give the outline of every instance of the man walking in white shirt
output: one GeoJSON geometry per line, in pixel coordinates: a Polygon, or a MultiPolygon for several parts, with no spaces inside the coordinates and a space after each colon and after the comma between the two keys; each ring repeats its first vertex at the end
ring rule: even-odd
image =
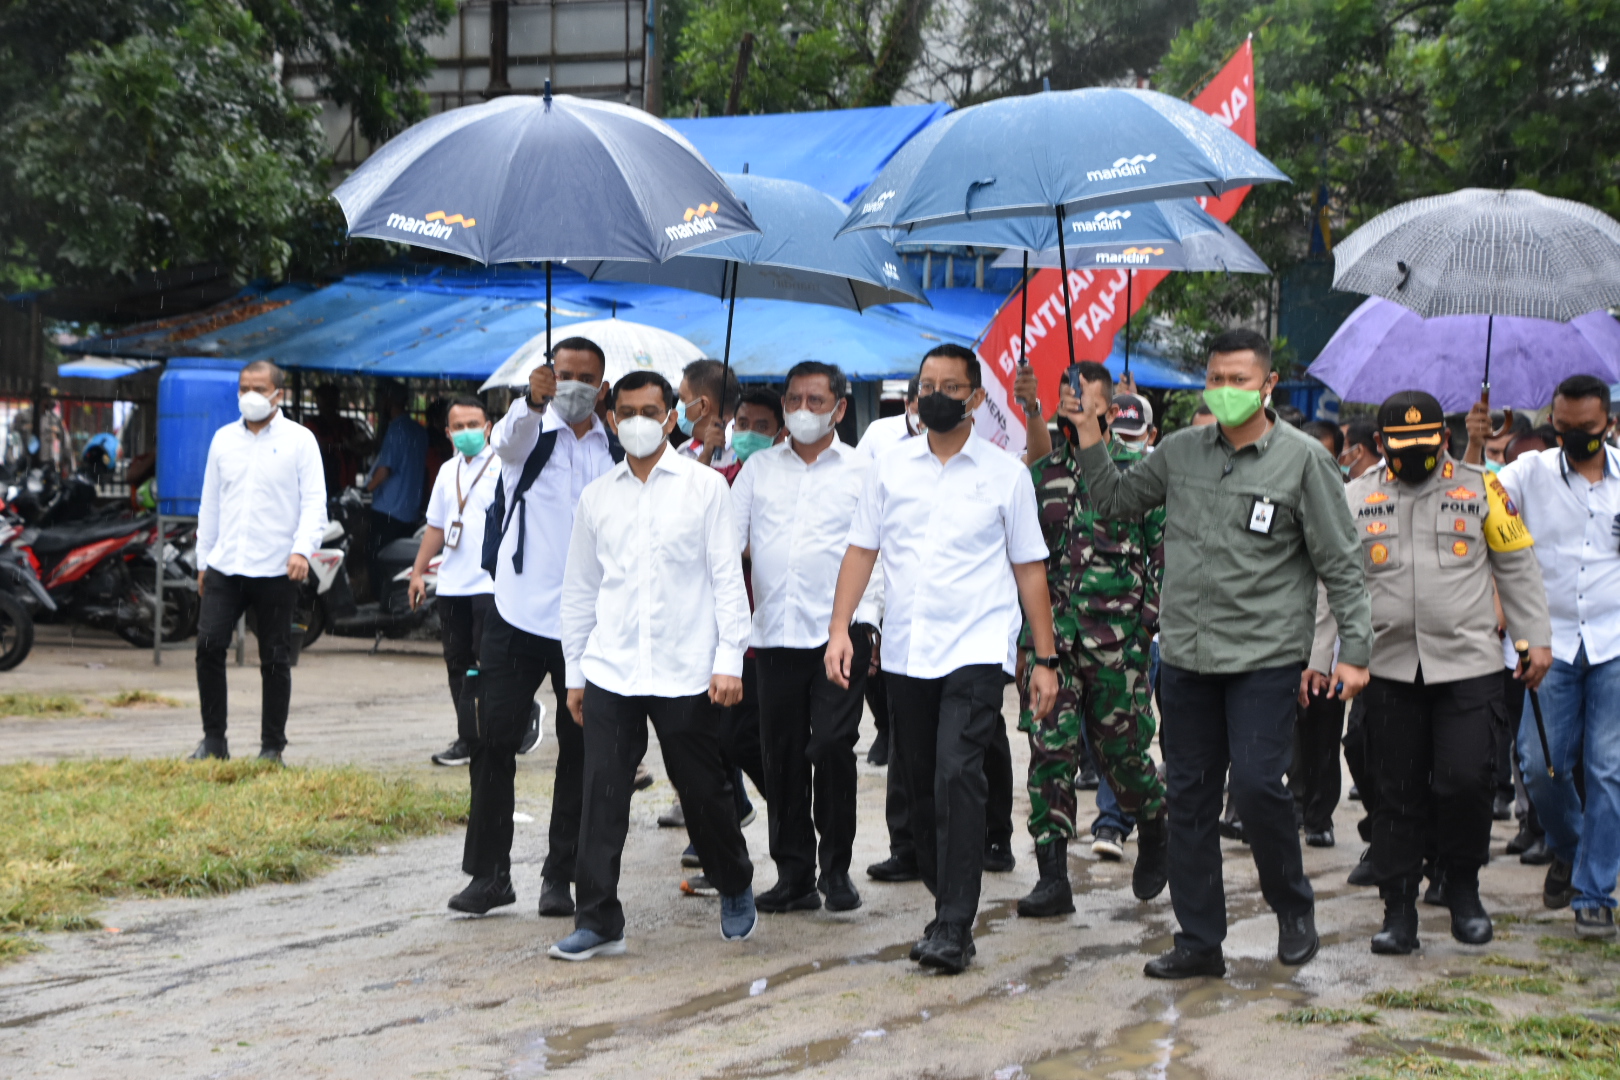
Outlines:
{"type": "Polygon", "coordinates": [[[983,400],[980,366],[972,352],[947,344],[926,355],[919,373],[919,416],[929,435],[901,443],[878,459],[856,514],[837,583],[826,654],[827,675],[836,685],[848,686],[857,657],[849,626],[879,556],[883,561],[885,608],[881,664],[890,688],[892,736],[902,766],[922,878],[936,898],[935,916],[911,954],[922,964],[953,974],[963,971],[974,955],[971,929],[979,899],[986,821],[985,747],[1000,724],[1005,675],[1012,673],[1008,631],[1020,620],[1019,601],[1030,626],[1037,666],[1031,678],[1032,715],[1044,718],[1057,699],[1055,639],[1045,571],[1048,550],[1042,538],[1030,473],[1019,461],[972,433],[972,413],[983,400]]]}
{"type": "Polygon", "coordinates": [[[487,616],[480,653],[483,700],[479,713],[479,737],[470,761],[471,798],[462,869],[474,880],[449,902],[452,909],[478,915],[517,901],[510,879],[516,755],[538,738],[531,721],[536,693],[549,675],[557,700],[558,751],[549,834],[539,907],[541,916],[566,916],[574,912],[569,890],[579,832],[582,738],[567,708],[560,610],[564,569],[576,504],[587,485],[613,468],[614,448],[594,408],[604,391],[605,358],[598,344],[576,336],[556,343],[550,366],[537,367],[530,377],[528,396],[517,400],[492,430],[491,443],[500,461],[500,493],[495,504],[503,511],[494,568],[494,611],[487,616]]]}
{"type": "Polygon", "coordinates": [[[452,703],[457,717],[457,737],[447,750],[431,755],[435,764],[449,766],[468,764],[477,738],[477,705],[481,696],[478,657],[487,616],[494,606],[492,577],[481,566],[486,511],[493,500],[500,470],[493,450],[488,443],[490,424],[485,407],[477,398],[466,397],[453,400],[447,412],[446,432],[457,453],[441,467],[432,487],[426,514],[426,525],[408,587],[412,608],[419,606],[426,596],[425,574],[432,559],[442,551],[435,594],[452,703]]]}
{"type": "Polygon", "coordinates": [[[615,384],[610,414],[627,459],[586,489],[577,507],[563,586],[562,623],[570,712],[584,727],[583,820],[578,838],[576,931],[550,949],[551,957],[574,961],[624,953],[624,919],[617,888],[636,766],[647,751],[647,721],[657,729],[665,764],[684,811],[687,829],[707,877],[721,895],[721,930],[727,941],[748,938],[758,921],[751,887],[753,871],[721,757],[719,719],[704,703],[725,707],[740,703],[749,618],[728,484],[718,472],[670,449],[666,438],[675,423],[676,392],[656,371],[634,371],[615,384]]]}
{"type": "Polygon", "coordinates": [[[256,612],[262,685],[260,759],[279,763],[286,744],[285,730],[290,700],[291,632],[298,585],[309,575],[308,557],[317,549],[327,521],[324,471],[314,434],[282,415],[279,407],[285,392],[285,374],[272,363],[260,361],[247,365],[239,375],[239,407],[242,419],[217,430],[209,447],[199,514],[196,549],[201,600],[195,667],[205,736],[191,757],[228,759],[226,654],[237,622],[250,607],[256,612]]]}
{"type": "Polygon", "coordinates": [[[788,373],[783,405],[790,440],[754,454],[738,475],[732,493],[741,550],[750,551],[755,605],[751,640],[758,670],[759,721],[769,814],[771,856],[777,867],[778,883],[755,898],[761,912],[818,910],[824,893],[829,910],[844,911],[860,907],[861,899],[848,874],[856,828],[856,745],[872,643],[874,612],[857,612],[851,636],[855,649],[849,686],[840,687],[827,680],[824,657],[837,574],[871,463],[867,455],[840,440],[834,428],[846,410],[847,379],[837,366],[812,361],[796,364],[788,373]]]}

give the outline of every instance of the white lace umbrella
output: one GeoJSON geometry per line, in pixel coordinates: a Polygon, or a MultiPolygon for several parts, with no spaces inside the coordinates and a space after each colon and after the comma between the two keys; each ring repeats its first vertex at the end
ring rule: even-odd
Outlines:
{"type": "MultiPolygon", "coordinates": [[[[557,329],[553,335],[586,337],[601,347],[606,357],[606,377],[610,385],[634,370],[651,370],[659,372],[674,386],[678,386],[683,370],[689,362],[706,358],[703,350],[678,334],[618,318],[574,323],[557,329]]],[[[530,372],[545,363],[546,337],[539,333],[515,351],[480,387],[480,392],[502,387],[519,388],[527,386],[530,372]]]]}

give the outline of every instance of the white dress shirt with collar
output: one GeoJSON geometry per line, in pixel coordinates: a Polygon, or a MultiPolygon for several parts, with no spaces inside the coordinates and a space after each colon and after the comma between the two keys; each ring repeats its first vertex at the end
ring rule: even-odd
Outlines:
{"type": "MultiPolygon", "coordinates": [[[[740,550],[750,548],[754,606],[751,646],[811,649],[826,644],[838,571],[848,545],[849,531],[872,465],[870,457],[834,436],[831,444],[808,466],[787,440],[751,455],[731,486],[740,550]]],[[[875,625],[880,616],[880,576],[875,573],[853,621],[875,625]]]]}
{"type": "Polygon", "coordinates": [[[500,463],[489,445],[471,459],[458,452],[442,465],[432,488],[425,517],[427,525],[445,531],[446,543],[437,573],[436,595],[448,597],[493,593],[493,581],[481,566],[486,511],[493,499],[500,473],[500,463]],[[460,521],[459,541],[453,549],[447,545],[452,526],[460,521]]]}
{"type": "Polygon", "coordinates": [[[856,446],[859,451],[874,459],[893,446],[915,437],[909,425],[909,415],[904,412],[900,414],[876,419],[869,423],[856,446]]]}
{"type": "Polygon", "coordinates": [[[557,438],[548,462],[535,479],[524,501],[524,572],[517,574],[511,560],[521,531],[515,517],[507,527],[500,544],[494,592],[497,611],[508,624],[528,633],[560,641],[561,635],[560,607],[564,573],[577,503],[586,487],[613,468],[606,429],[595,415],[583,440],[550,409],[537,414],[521,396],[492,428],[491,443],[500,460],[507,512],[511,512],[522,467],[543,431],[557,431],[557,438]]]}
{"type": "Polygon", "coordinates": [[[230,575],[267,578],[286,575],[288,560],[294,553],[308,558],[318,548],[327,523],[325,474],[317,441],[310,430],[288,419],[278,408],[263,428],[254,434],[241,419],[221,428],[214,434],[207,456],[196,543],[197,566],[230,575]]]}
{"type": "Polygon", "coordinates": [[[624,461],[587,488],[576,511],[562,596],[562,641],[570,690],[590,683],[621,696],[683,697],[707,692],[712,674],[740,677],[749,633],[749,615],[728,485],[720,473],[666,447],[643,483],[624,461]]]}
{"type": "Polygon", "coordinates": [[[1592,484],[1568,465],[1560,448],[1523,455],[1497,473],[1534,539],[1534,549],[1541,567],[1551,621],[1554,658],[1571,664],[1584,643],[1589,664],[1599,664],[1620,657],[1620,540],[1614,533],[1620,511],[1620,450],[1604,445],[1605,470],[1598,484],[1592,484]]]}
{"type": "Polygon", "coordinates": [[[924,437],[905,440],[877,458],[848,538],[850,545],[878,550],[885,580],[882,669],[918,678],[939,678],[970,664],[998,664],[1010,673],[1009,630],[1021,617],[1012,565],[1044,561],[1049,554],[1041,533],[1032,479],[1022,462],[977,436],[968,438],[962,450],[942,465],[924,437]]]}

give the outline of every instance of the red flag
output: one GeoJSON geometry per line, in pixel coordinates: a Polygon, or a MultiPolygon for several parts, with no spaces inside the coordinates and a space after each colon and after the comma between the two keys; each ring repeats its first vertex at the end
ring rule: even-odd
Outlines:
{"type": "MultiPolygon", "coordinates": [[[[1025,419],[1022,408],[1011,398],[1019,360],[1026,352],[1039,380],[1042,408],[1049,417],[1056,411],[1059,381],[1070,359],[1062,328],[1064,309],[1058,269],[1042,269],[1032,275],[1028,284],[1028,321],[1020,335],[1021,299],[1016,290],[995,316],[976,349],[983,367],[987,401],[976,416],[977,433],[1018,454],[1023,451],[1025,419]]],[[[1103,361],[1112,351],[1115,334],[1166,275],[1167,271],[1136,271],[1130,290],[1130,313],[1125,312],[1127,271],[1070,268],[1068,281],[1077,360],[1103,361]]],[[[1192,103],[1218,119],[1252,146],[1256,144],[1252,42],[1246,40],[1192,103]]],[[[1236,213],[1250,188],[1244,187],[1217,198],[1200,198],[1200,203],[1213,216],[1225,223],[1236,213]]]]}

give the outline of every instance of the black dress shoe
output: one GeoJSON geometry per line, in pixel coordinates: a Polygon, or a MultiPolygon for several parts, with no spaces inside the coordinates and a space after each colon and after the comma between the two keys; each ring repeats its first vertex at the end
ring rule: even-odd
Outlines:
{"type": "Polygon", "coordinates": [[[1513,796],[1499,792],[1493,797],[1492,821],[1504,821],[1511,820],[1513,816],[1513,796]]]}
{"type": "Polygon", "coordinates": [[[1307,846],[1319,848],[1331,848],[1335,846],[1335,837],[1332,827],[1318,830],[1306,830],[1305,839],[1307,846]]]}
{"type": "Polygon", "coordinates": [[[786,881],[778,881],[776,885],[755,896],[755,906],[758,911],[772,914],[789,912],[818,910],[822,905],[822,897],[814,887],[798,886],[786,881]]]}
{"type": "Polygon", "coordinates": [[[229,752],[226,738],[203,738],[188,760],[206,760],[210,759],[229,760],[229,752]]]}
{"type": "Polygon", "coordinates": [[[1362,801],[1362,796],[1358,786],[1353,783],[1348,791],[1347,796],[1348,800],[1353,801],[1362,801]]]}
{"type": "Polygon", "coordinates": [[[1516,834],[1505,846],[1505,854],[1512,855],[1521,855],[1531,847],[1538,838],[1529,826],[1528,819],[1522,821],[1516,834]]]}
{"type": "Polygon", "coordinates": [[[867,764],[879,767],[885,767],[889,764],[890,751],[888,735],[886,731],[880,731],[876,735],[867,755],[867,764]]]}
{"type": "Polygon", "coordinates": [[[1246,843],[1243,827],[1241,820],[1235,816],[1230,819],[1221,819],[1218,824],[1219,835],[1224,838],[1246,843]]]}
{"type": "Polygon", "coordinates": [[[497,907],[515,904],[516,895],[508,875],[476,878],[461,892],[452,897],[448,906],[453,910],[471,914],[482,915],[497,907]]]}
{"type": "Polygon", "coordinates": [[[1416,904],[1415,888],[1408,889],[1398,885],[1380,887],[1385,906],[1385,914],[1382,929],[1371,939],[1371,952],[1381,955],[1407,955],[1420,947],[1418,936],[1419,919],[1416,904]]]}
{"type": "Polygon", "coordinates": [[[1464,944],[1477,945],[1488,943],[1493,937],[1493,928],[1491,920],[1480,899],[1477,884],[1467,885],[1448,879],[1446,892],[1451,914],[1451,931],[1454,939],[1464,944]]]}
{"type": "Polygon", "coordinates": [[[1367,887],[1377,884],[1372,864],[1369,857],[1370,847],[1363,851],[1357,864],[1347,877],[1347,883],[1353,886],[1367,887]]]}
{"type": "Polygon", "coordinates": [[[1100,779],[1094,764],[1087,754],[1082,762],[1080,775],[1075,779],[1074,786],[1075,790],[1095,791],[1099,789],[1100,779]]]}
{"type": "Polygon", "coordinates": [[[847,873],[823,874],[818,886],[819,892],[825,896],[828,910],[838,912],[854,910],[860,907],[862,903],[861,898],[847,873]]]}
{"type": "Polygon", "coordinates": [[[1547,908],[1556,910],[1569,906],[1576,894],[1572,881],[1573,868],[1571,864],[1555,856],[1551,861],[1544,882],[1544,904],[1547,908]]]}
{"type": "Polygon", "coordinates": [[[1315,927],[1313,909],[1297,915],[1279,915],[1278,959],[1285,965],[1294,966],[1302,965],[1314,957],[1319,950],[1320,940],[1315,927]]]}
{"type": "Polygon", "coordinates": [[[570,893],[570,882],[553,880],[543,880],[542,889],[538,905],[538,915],[542,917],[569,917],[575,915],[575,905],[570,893]]]}
{"type": "Polygon", "coordinates": [[[257,760],[278,765],[284,765],[282,754],[280,750],[267,747],[263,747],[257,756],[257,760]]]}
{"type": "Polygon", "coordinates": [[[1428,884],[1423,894],[1422,901],[1425,905],[1436,906],[1447,906],[1445,877],[1443,871],[1435,869],[1428,880],[1428,884]]]}
{"type": "Polygon", "coordinates": [[[1170,951],[1149,961],[1144,967],[1144,974],[1152,978],[1172,980],[1199,977],[1223,977],[1227,971],[1224,959],[1219,950],[1206,953],[1195,952],[1178,945],[1170,951]]]}
{"type": "Polygon", "coordinates": [[[892,856],[881,862],[869,865],[866,870],[867,876],[877,881],[895,883],[916,881],[920,879],[920,871],[914,862],[903,861],[897,857],[892,856]]]}
{"type": "Polygon", "coordinates": [[[1154,899],[1164,891],[1168,882],[1168,835],[1166,818],[1162,817],[1155,820],[1138,821],[1137,856],[1133,870],[1132,885],[1133,893],[1138,900],[1145,901],[1154,899]]]}
{"type": "Polygon", "coordinates": [[[940,923],[921,949],[917,960],[922,966],[932,968],[947,974],[959,974],[969,965],[976,952],[969,925],[956,923],[940,923]]]}
{"type": "Polygon", "coordinates": [[[920,958],[929,941],[935,932],[938,926],[937,920],[932,920],[926,925],[921,938],[914,942],[909,952],[909,959],[913,962],[917,962],[920,958]]]}
{"type": "Polygon", "coordinates": [[[1067,869],[1067,841],[1061,838],[1037,844],[1035,849],[1039,876],[1037,883],[1029,894],[1018,901],[1016,910],[1019,916],[1042,918],[1069,914],[1075,911],[1072,894],[1072,888],[1067,869]]]}
{"type": "Polygon", "coordinates": [[[991,873],[1004,873],[1012,871],[1016,866],[1016,859],[1010,849],[1010,845],[1006,842],[986,843],[983,859],[983,871],[991,873]]]}
{"type": "Polygon", "coordinates": [[[1529,847],[1524,850],[1519,856],[1520,864],[1535,866],[1552,864],[1555,857],[1546,843],[1545,836],[1537,836],[1529,847]]]}
{"type": "Polygon", "coordinates": [[[518,755],[525,755],[532,751],[541,739],[540,721],[541,717],[541,708],[538,703],[534,703],[531,708],[529,725],[517,751],[518,755]]]}

